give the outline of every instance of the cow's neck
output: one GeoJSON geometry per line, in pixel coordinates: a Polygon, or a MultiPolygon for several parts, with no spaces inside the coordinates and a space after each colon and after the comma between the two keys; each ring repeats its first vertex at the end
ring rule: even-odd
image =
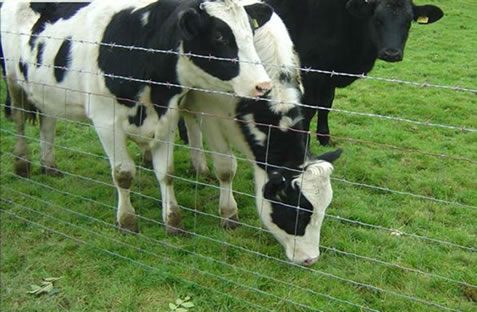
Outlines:
{"type": "Polygon", "coordinates": [[[302,0],[298,2],[286,0],[266,0],[283,19],[289,30],[291,37],[294,42],[303,66],[326,70],[359,74],[369,72],[373,67],[377,58],[376,48],[369,38],[366,20],[360,20],[354,17],[346,11],[345,7],[347,0],[302,0]],[[323,44],[323,48],[317,53],[316,45],[323,44]]]}

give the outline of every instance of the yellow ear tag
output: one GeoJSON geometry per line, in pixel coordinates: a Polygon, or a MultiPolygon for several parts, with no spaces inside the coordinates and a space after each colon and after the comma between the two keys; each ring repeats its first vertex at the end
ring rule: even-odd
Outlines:
{"type": "Polygon", "coordinates": [[[253,26],[255,29],[259,28],[259,24],[257,20],[255,19],[253,19],[253,26]]]}
{"type": "Polygon", "coordinates": [[[421,24],[428,24],[429,22],[429,17],[425,16],[420,16],[417,20],[418,23],[421,24]]]}

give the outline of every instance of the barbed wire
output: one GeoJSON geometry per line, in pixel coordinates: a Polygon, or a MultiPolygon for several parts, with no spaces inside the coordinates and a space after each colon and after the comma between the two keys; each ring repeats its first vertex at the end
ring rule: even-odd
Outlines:
{"type": "MultiPolygon", "coordinates": [[[[348,252],[332,247],[328,247],[321,244],[320,248],[324,250],[347,256],[352,257],[390,267],[393,267],[405,271],[425,276],[429,278],[434,278],[472,288],[477,290],[477,286],[466,282],[457,280],[432,273],[426,272],[413,268],[411,268],[388,262],[374,258],[360,255],[348,252]]],[[[9,191],[20,195],[35,201],[38,201],[48,205],[58,207],[59,209],[67,211],[73,214],[93,220],[115,228],[119,229],[118,225],[111,224],[102,220],[83,214],[54,203],[46,201],[23,192],[21,192],[12,188],[3,186],[3,188],[9,191]]],[[[147,238],[160,244],[167,245],[172,248],[191,253],[197,256],[209,258],[198,253],[182,249],[179,247],[173,245],[169,245],[164,242],[156,240],[140,233],[136,233],[126,229],[124,230],[132,234],[147,238]]],[[[112,210],[116,210],[115,207],[100,203],[92,200],[93,203],[97,203],[112,210]]],[[[66,192],[69,196],[73,195],[74,197],[82,200],[87,198],[74,195],[66,192]]],[[[272,235],[271,231],[264,229],[263,231],[272,235]]],[[[214,258],[210,258],[216,261],[220,261],[214,258]]],[[[247,271],[246,269],[238,268],[238,269],[247,271]]],[[[316,295],[325,295],[323,294],[317,293],[316,295]]],[[[231,264],[225,263],[226,266],[231,264]]],[[[360,306],[358,307],[362,308],[364,307],[360,306]]],[[[257,272],[252,272],[253,274],[257,272]]]]}
{"type": "MultiPolygon", "coordinates": [[[[257,101],[258,100],[268,102],[275,102],[274,100],[266,98],[247,96],[239,96],[233,93],[229,92],[194,87],[168,82],[160,82],[151,80],[147,80],[106,73],[102,72],[103,71],[93,72],[82,69],[74,69],[64,66],[59,66],[47,64],[42,64],[34,62],[27,62],[23,61],[23,64],[38,66],[42,66],[47,68],[58,69],[63,71],[74,72],[81,74],[86,74],[96,76],[133,82],[140,83],[147,85],[153,85],[171,88],[179,88],[191,91],[195,91],[218,95],[257,101]]],[[[477,133],[477,129],[463,126],[452,126],[435,123],[419,121],[403,118],[370,113],[357,112],[342,109],[318,106],[302,103],[281,101],[280,103],[283,104],[295,105],[306,109],[333,111],[345,114],[351,115],[389,120],[423,126],[441,128],[449,130],[454,130],[473,133],[477,133]]],[[[74,92],[89,94],[97,96],[112,97],[102,94],[96,94],[79,90],[70,90],[74,92]]],[[[8,62],[13,62],[18,63],[20,60],[1,57],[0,58],[8,62]]],[[[121,100],[135,103],[137,101],[129,99],[121,99],[121,100]]],[[[172,109],[168,107],[155,104],[155,106],[167,109],[172,109]]],[[[35,82],[23,80],[26,83],[44,84],[35,82]]],[[[323,134],[316,134],[323,136],[330,136],[323,134]]],[[[17,79],[17,81],[22,81],[21,79],[17,79]]],[[[67,88],[59,88],[63,89],[67,88]]]]}
{"type": "MultiPolygon", "coordinates": [[[[401,236],[406,236],[438,244],[461,249],[471,252],[476,252],[477,248],[460,245],[452,242],[445,241],[411,233],[408,233],[400,230],[383,227],[384,226],[375,225],[331,214],[325,213],[324,215],[336,220],[357,225],[381,230],[401,236]]],[[[48,169],[53,169],[65,175],[80,179],[112,188],[117,188],[114,184],[71,173],[55,168],[45,167],[48,169]]],[[[146,195],[142,193],[130,190],[131,194],[160,203],[163,201],[155,197],[146,195]]],[[[20,157],[8,152],[4,152],[5,155],[19,159],[34,165],[39,165],[39,164],[22,157],[20,157]]],[[[192,209],[178,204],[178,207],[184,210],[199,213],[196,209],[192,209]]],[[[216,216],[211,214],[206,214],[208,216],[222,220],[228,220],[220,216],[216,216]]],[[[299,210],[305,210],[302,208],[281,203],[282,205],[291,207],[291,208],[299,210]]],[[[232,221],[239,225],[244,225],[249,227],[252,226],[239,221],[232,221]]],[[[255,198],[254,196],[246,193],[237,193],[242,196],[242,194],[251,198],[255,198]]],[[[219,189],[220,187],[203,183],[203,185],[219,189]]],[[[167,226],[166,225],[151,219],[147,221],[155,222],[161,225],[167,226]]],[[[185,230],[178,228],[174,228],[177,230],[189,234],[185,230]]],[[[264,230],[258,227],[252,227],[260,231],[264,230]]],[[[12,176],[15,175],[12,173],[6,173],[12,176]]],[[[144,168],[144,170],[149,170],[151,169],[144,168]]],[[[21,179],[23,177],[17,177],[21,179]]],[[[199,214],[205,214],[204,212],[199,214]]]]}
{"type": "Polygon", "coordinates": [[[124,49],[132,51],[140,51],[150,53],[166,54],[170,55],[183,56],[190,58],[194,58],[205,59],[211,61],[224,61],[228,62],[267,66],[281,68],[291,68],[306,73],[313,73],[324,74],[332,76],[342,76],[363,79],[373,80],[391,83],[401,84],[425,88],[432,88],[441,89],[464,92],[473,94],[477,94],[477,89],[458,87],[460,86],[451,86],[417,82],[395,79],[370,76],[364,73],[357,74],[311,68],[307,67],[288,66],[258,61],[246,61],[235,58],[226,58],[209,55],[203,55],[186,52],[186,53],[170,49],[168,50],[149,48],[113,43],[108,43],[97,41],[93,41],[81,39],[74,39],[70,37],[66,38],[62,37],[56,37],[49,35],[45,35],[2,30],[0,32],[12,35],[33,37],[34,38],[41,38],[51,40],[75,42],[82,44],[87,44],[112,48],[124,49]]]}

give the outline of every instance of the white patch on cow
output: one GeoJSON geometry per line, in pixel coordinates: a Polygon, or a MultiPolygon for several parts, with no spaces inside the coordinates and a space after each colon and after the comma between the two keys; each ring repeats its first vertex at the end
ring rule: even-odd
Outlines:
{"type": "Polygon", "coordinates": [[[270,82],[270,78],[264,68],[260,59],[257,54],[254,44],[254,37],[249,20],[249,16],[246,12],[241,2],[236,0],[224,0],[222,1],[206,1],[201,4],[201,8],[205,10],[208,14],[221,20],[227,24],[233,32],[238,48],[238,58],[240,61],[240,71],[239,75],[231,80],[235,93],[241,96],[256,96],[256,85],[270,82]]]}
{"type": "Polygon", "coordinates": [[[321,227],[326,210],[332,199],[332,190],[330,181],[330,177],[333,167],[330,163],[323,161],[316,161],[306,166],[306,170],[292,182],[301,188],[302,194],[313,205],[313,212],[310,222],[306,227],[304,236],[300,236],[290,235],[276,225],[271,218],[272,206],[270,202],[263,198],[262,192],[263,186],[267,183],[268,178],[264,170],[255,165],[255,176],[257,209],[260,216],[265,225],[272,233],[279,242],[283,245],[288,259],[293,262],[299,264],[303,264],[311,259],[317,259],[320,254],[319,247],[321,227]]]}
{"type": "Polygon", "coordinates": [[[150,12],[148,11],[142,15],[141,20],[143,26],[147,26],[147,25],[149,22],[150,12]]]}
{"type": "Polygon", "coordinates": [[[264,133],[258,129],[255,123],[254,118],[252,114],[248,114],[243,116],[243,118],[246,123],[246,125],[250,132],[253,136],[256,143],[257,144],[261,146],[265,146],[265,143],[267,139],[267,134],[264,133]]]}
{"type": "MultiPolygon", "coordinates": [[[[287,29],[282,20],[274,13],[270,20],[255,32],[254,42],[258,54],[263,63],[266,70],[272,79],[274,86],[271,92],[270,96],[274,101],[270,102],[270,107],[273,112],[278,114],[280,113],[285,114],[299,103],[302,91],[300,73],[298,69],[300,66],[298,58],[294,50],[294,46],[289,36],[282,36],[288,33],[287,29]],[[287,84],[280,81],[281,74],[287,74],[298,86],[287,84]]],[[[258,1],[247,1],[251,3],[258,1]]]]}

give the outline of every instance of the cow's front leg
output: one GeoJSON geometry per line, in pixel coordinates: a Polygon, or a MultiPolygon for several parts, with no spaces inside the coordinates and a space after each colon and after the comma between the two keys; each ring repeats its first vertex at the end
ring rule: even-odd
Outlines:
{"type": "Polygon", "coordinates": [[[107,126],[93,120],[96,129],[104,149],[109,159],[114,183],[117,189],[118,198],[117,223],[120,230],[123,230],[127,233],[134,232],[138,232],[137,220],[136,219],[135,210],[130,201],[130,191],[136,172],[136,167],[127,150],[126,136],[123,130],[115,125],[107,126]]]}
{"type": "Polygon", "coordinates": [[[321,145],[330,145],[332,144],[328,122],[328,115],[332,106],[335,95],[335,91],[335,88],[326,89],[319,93],[318,107],[329,108],[327,109],[318,109],[317,132],[317,139],[321,145]]]}
{"type": "Polygon", "coordinates": [[[200,125],[200,120],[196,119],[202,117],[197,117],[190,114],[184,114],[184,118],[186,126],[188,139],[190,148],[190,152],[191,162],[193,168],[199,175],[206,176],[210,174],[206,159],[205,154],[203,150],[203,144],[202,133],[200,125]]]}
{"type": "Polygon", "coordinates": [[[185,234],[181,213],[175,195],[173,185],[174,164],[173,153],[175,134],[178,118],[178,113],[174,110],[170,110],[166,115],[161,118],[159,128],[156,134],[156,139],[153,143],[151,149],[154,171],[158,180],[160,185],[162,205],[162,215],[166,228],[166,233],[172,235],[185,234]]]}

